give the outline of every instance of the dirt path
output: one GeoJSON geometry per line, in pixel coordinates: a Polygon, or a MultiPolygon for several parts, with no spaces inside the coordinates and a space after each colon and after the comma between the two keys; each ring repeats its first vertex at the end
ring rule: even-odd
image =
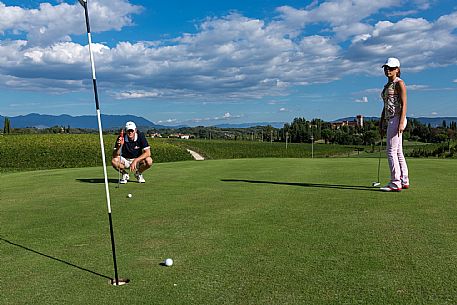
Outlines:
{"type": "Polygon", "coordinates": [[[195,160],[200,161],[205,160],[204,157],[203,157],[199,154],[194,151],[193,151],[189,149],[186,150],[192,155],[195,160]]]}

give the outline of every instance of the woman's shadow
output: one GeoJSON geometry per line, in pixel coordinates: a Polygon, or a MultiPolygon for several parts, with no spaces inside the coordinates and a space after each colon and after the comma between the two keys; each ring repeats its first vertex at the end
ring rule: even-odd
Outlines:
{"type": "Polygon", "coordinates": [[[305,183],[285,182],[265,181],[257,180],[237,179],[221,179],[221,181],[226,182],[240,182],[258,184],[262,184],[285,185],[293,186],[308,187],[325,188],[338,189],[348,189],[352,190],[373,191],[379,191],[379,188],[372,187],[368,186],[346,185],[338,184],[333,184],[311,183],[305,183]]]}

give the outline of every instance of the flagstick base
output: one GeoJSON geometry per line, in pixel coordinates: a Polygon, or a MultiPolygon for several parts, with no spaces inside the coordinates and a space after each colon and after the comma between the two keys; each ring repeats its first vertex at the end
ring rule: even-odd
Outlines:
{"type": "Polygon", "coordinates": [[[116,284],[116,279],[112,279],[108,282],[112,285],[115,286],[120,286],[128,284],[131,281],[128,279],[119,278],[117,283],[116,284]]]}

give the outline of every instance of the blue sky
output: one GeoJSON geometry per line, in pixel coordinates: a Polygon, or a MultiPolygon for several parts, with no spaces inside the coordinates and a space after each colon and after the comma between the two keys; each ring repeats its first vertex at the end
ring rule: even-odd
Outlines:
{"type": "MultiPolygon", "coordinates": [[[[290,122],[294,117],[319,118],[329,121],[348,116],[378,116],[382,109],[379,93],[386,80],[381,67],[387,57],[398,57],[402,64],[402,76],[408,87],[408,116],[415,117],[457,116],[457,3],[453,0],[436,1],[368,0],[299,1],[295,0],[162,1],[88,0],[101,109],[103,114],[134,114],[164,125],[211,125],[225,123],[262,122],[290,122]]],[[[6,116],[24,115],[30,113],[84,115],[95,113],[83,10],[77,1],[0,1],[0,114],[6,116]]]]}

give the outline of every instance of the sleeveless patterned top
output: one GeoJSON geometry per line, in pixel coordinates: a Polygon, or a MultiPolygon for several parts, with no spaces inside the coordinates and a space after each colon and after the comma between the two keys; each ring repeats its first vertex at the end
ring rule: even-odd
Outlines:
{"type": "Polygon", "coordinates": [[[391,119],[396,116],[400,116],[402,108],[401,98],[396,89],[397,83],[402,80],[398,77],[391,82],[388,82],[384,87],[383,92],[382,90],[381,96],[384,102],[384,108],[385,120],[387,121],[391,119]]]}

